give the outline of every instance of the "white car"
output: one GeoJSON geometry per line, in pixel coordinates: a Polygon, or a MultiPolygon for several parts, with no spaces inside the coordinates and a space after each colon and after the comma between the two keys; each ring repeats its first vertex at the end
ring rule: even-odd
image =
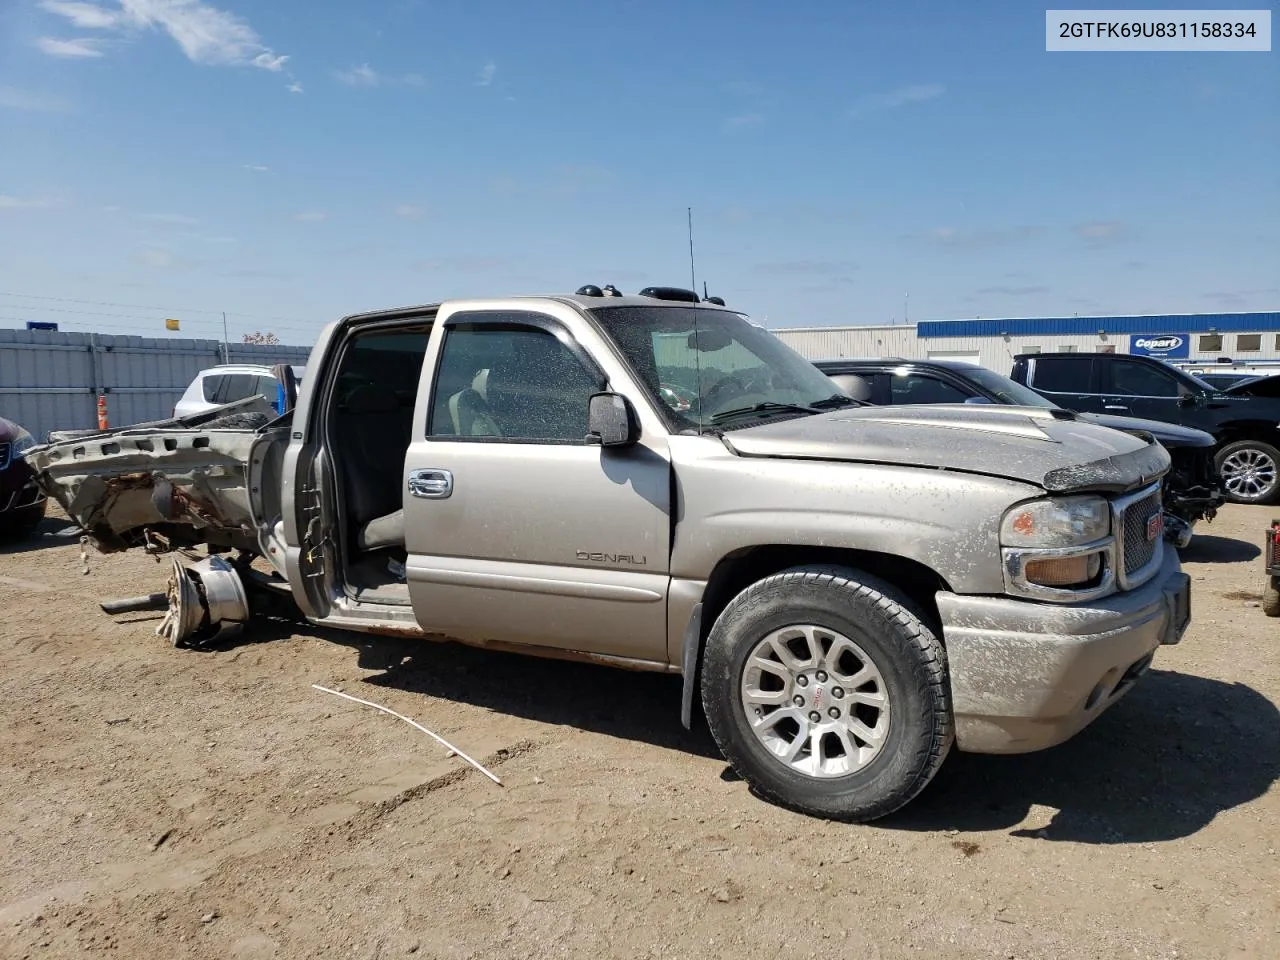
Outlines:
{"type": "MultiPolygon", "coordinates": [[[[227,364],[202,370],[187,388],[173,410],[172,417],[184,417],[202,413],[222,405],[257,395],[263,396],[280,410],[280,384],[269,366],[252,364],[227,364]]],[[[293,372],[297,381],[301,383],[304,367],[294,365],[293,372]]]]}

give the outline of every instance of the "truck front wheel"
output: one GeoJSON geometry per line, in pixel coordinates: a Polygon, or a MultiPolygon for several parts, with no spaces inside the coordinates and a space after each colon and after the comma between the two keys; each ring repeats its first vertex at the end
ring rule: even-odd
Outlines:
{"type": "Polygon", "coordinates": [[[737,773],[767,800],[806,814],[861,823],[887,815],[911,801],[935,777],[954,739],[943,646],[902,593],[883,581],[847,568],[805,565],[756,582],[732,600],[714,623],[706,644],[701,685],[704,711],[716,742],[737,773]]]}

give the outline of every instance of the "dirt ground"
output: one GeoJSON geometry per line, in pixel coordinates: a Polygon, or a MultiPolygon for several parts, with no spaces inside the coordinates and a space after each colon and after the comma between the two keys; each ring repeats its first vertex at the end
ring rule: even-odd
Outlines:
{"type": "Polygon", "coordinates": [[[63,519],[49,518],[36,539],[0,551],[0,956],[166,958],[604,957],[1122,958],[1280,957],[1280,623],[1262,615],[1260,541],[1273,509],[1228,507],[1184,555],[1194,582],[1192,627],[1181,646],[1163,649],[1139,688],[1072,742],[1041,754],[1003,759],[953,755],[934,784],[901,814],[869,826],[846,826],[808,819],[759,802],[728,770],[702,727],[688,734],[679,725],[679,680],[424,643],[410,644],[263,624],[237,644],[211,652],[177,651],[155,636],[152,615],[105,616],[98,601],[162,590],[168,567],[142,555],[89,556],[87,575],[63,519]],[[500,787],[401,721],[311,689],[313,683],[337,687],[415,718],[495,770],[500,787]]]}

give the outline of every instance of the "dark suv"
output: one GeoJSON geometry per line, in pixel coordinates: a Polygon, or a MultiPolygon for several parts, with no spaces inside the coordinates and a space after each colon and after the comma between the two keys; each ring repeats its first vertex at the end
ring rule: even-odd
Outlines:
{"type": "Polygon", "coordinates": [[[34,482],[34,473],[25,461],[24,452],[36,445],[32,435],[16,423],[0,417],[0,538],[18,537],[31,533],[45,515],[48,500],[34,482]]]}
{"type": "Polygon", "coordinates": [[[1221,390],[1163,361],[1144,356],[1124,354],[1044,353],[1015,356],[1011,377],[1063,407],[1078,411],[1119,414],[1175,423],[1212,433],[1217,445],[1214,458],[1229,500],[1240,503],[1269,504],[1280,498],[1280,397],[1255,396],[1233,390],[1221,390]]]}
{"type": "MultiPolygon", "coordinates": [[[[815,362],[845,394],[872,404],[920,404],[989,403],[1044,407],[1056,407],[1051,401],[1024,386],[986,368],[958,361],[883,359],[846,359],[815,362]]],[[[1179,547],[1189,542],[1194,524],[1202,519],[1211,520],[1224,499],[1213,462],[1214,438],[1203,431],[1155,421],[1100,414],[1079,414],[1081,419],[1130,433],[1149,433],[1169,451],[1172,463],[1164,491],[1166,537],[1179,547]]]]}

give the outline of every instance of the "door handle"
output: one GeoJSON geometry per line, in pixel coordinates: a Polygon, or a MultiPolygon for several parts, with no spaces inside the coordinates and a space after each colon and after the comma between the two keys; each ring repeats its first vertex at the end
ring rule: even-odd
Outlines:
{"type": "Polygon", "coordinates": [[[453,477],[450,471],[441,469],[426,468],[413,470],[409,475],[408,482],[408,489],[410,494],[415,497],[427,499],[445,499],[451,495],[453,488],[453,477]]]}
{"type": "Polygon", "coordinates": [[[1125,411],[1129,409],[1129,407],[1121,405],[1104,404],[1104,410],[1110,410],[1125,411]]]}

